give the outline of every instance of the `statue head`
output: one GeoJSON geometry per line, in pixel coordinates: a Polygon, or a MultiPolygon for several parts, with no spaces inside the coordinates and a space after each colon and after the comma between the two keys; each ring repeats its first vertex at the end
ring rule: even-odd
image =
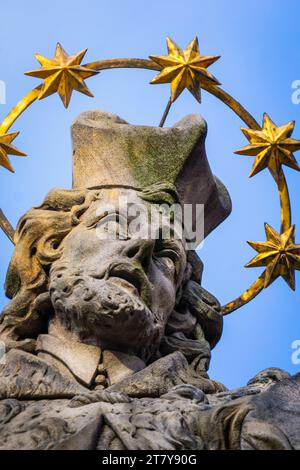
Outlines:
{"type": "Polygon", "coordinates": [[[196,359],[200,350],[212,348],[221,336],[222,322],[218,302],[200,287],[202,264],[195,252],[187,249],[185,236],[177,236],[172,208],[186,204],[204,204],[204,230],[205,236],[230,213],[230,199],[224,187],[212,174],[205,156],[204,143],[207,128],[201,117],[190,116],[170,129],[161,129],[129,125],[117,117],[98,111],[82,113],[73,126],[74,165],[73,190],[51,190],[40,207],[29,210],[19,222],[15,237],[16,248],[9,267],[6,283],[6,294],[12,299],[4,311],[0,332],[9,347],[33,348],[35,338],[41,333],[50,331],[84,343],[133,354],[148,362],[159,356],[180,349],[189,360],[196,359]],[[142,208],[136,218],[127,208],[142,208]]]}

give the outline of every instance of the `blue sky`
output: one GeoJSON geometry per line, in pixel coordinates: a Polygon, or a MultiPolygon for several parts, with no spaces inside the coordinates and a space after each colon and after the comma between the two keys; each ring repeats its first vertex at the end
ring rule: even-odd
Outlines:
{"type": "MultiPolygon", "coordinates": [[[[24,94],[40,82],[36,79],[24,76],[23,72],[37,67],[33,52],[52,57],[58,40],[70,54],[88,47],[86,61],[116,57],[146,57],[150,54],[166,54],[165,36],[170,35],[182,48],[197,34],[202,54],[223,56],[211,69],[226,90],[238,99],[260,122],[265,111],[279,125],[296,119],[294,138],[300,138],[300,105],[291,104],[292,82],[300,78],[300,40],[299,3],[295,0],[254,0],[250,3],[232,0],[190,1],[87,0],[82,2],[52,0],[48,2],[18,0],[1,4],[0,55],[0,79],[7,84],[7,105],[0,105],[1,119],[24,94]]],[[[168,99],[169,85],[148,86],[154,72],[139,70],[105,71],[86,82],[95,95],[94,100],[78,93],[73,95],[69,109],[65,110],[57,95],[35,103],[12,128],[22,132],[15,144],[30,155],[25,159],[11,158],[17,173],[13,175],[0,168],[1,191],[0,206],[14,224],[29,207],[39,204],[50,187],[71,187],[71,158],[70,123],[83,110],[98,108],[118,114],[131,123],[157,125],[168,99]]],[[[184,92],[172,108],[166,125],[171,125],[190,112],[202,113],[208,123],[207,153],[213,170],[228,187],[233,201],[233,214],[206,241],[200,255],[205,263],[203,285],[225,303],[241,294],[261,272],[261,268],[249,269],[242,268],[255,254],[245,240],[264,240],[264,221],[280,230],[278,195],[272,177],[265,171],[250,180],[248,176],[253,158],[233,155],[233,151],[247,143],[239,129],[242,123],[225,105],[203,91],[203,102],[200,106],[188,92],[184,92]]],[[[261,369],[271,366],[281,367],[292,373],[299,372],[299,366],[291,363],[292,341],[300,339],[299,318],[299,292],[293,293],[281,278],[248,305],[226,318],[223,337],[213,352],[210,375],[230,387],[242,385],[261,369]]],[[[287,168],[286,174],[293,203],[293,222],[300,228],[300,175],[287,168]]],[[[12,249],[10,242],[0,233],[0,284],[3,284],[12,249]]],[[[8,302],[1,289],[0,308],[8,302]]]]}

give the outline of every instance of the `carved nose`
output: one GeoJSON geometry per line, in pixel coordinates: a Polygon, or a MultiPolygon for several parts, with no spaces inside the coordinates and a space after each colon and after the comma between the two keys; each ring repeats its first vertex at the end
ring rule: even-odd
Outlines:
{"type": "Polygon", "coordinates": [[[134,240],[131,240],[123,251],[123,255],[129,258],[139,262],[145,271],[147,271],[151,262],[154,245],[155,240],[149,240],[138,239],[134,240]]]}

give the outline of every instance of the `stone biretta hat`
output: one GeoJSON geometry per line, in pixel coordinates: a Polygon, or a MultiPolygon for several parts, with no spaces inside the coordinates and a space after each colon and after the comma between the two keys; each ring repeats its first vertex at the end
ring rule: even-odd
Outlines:
{"type": "Polygon", "coordinates": [[[72,126],[73,156],[73,189],[89,189],[101,187],[121,186],[142,189],[160,182],[174,184],[182,204],[204,204],[205,218],[205,236],[209,233],[228,216],[231,210],[231,200],[225,187],[212,173],[205,152],[205,139],[207,131],[206,123],[200,115],[188,115],[170,128],[164,128],[136,125],[132,125],[115,115],[99,110],[91,110],[80,114],[72,126]]]}

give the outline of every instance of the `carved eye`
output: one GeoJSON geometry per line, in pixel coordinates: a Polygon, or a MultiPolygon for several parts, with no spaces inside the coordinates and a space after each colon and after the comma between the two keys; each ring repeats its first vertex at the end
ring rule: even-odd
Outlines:
{"type": "Polygon", "coordinates": [[[174,242],[167,240],[162,240],[158,239],[156,243],[154,250],[154,257],[164,263],[169,269],[172,268],[175,270],[175,275],[178,276],[180,272],[181,268],[181,253],[179,247],[174,242]]]}
{"type": "Polygon", "coordinates": [[[60,242],[57,240],[53,240],[51,243],[51,247],[53,250],[57,250],[59,248],[60,242]]]}
{"type": "Polygon", "coordinates": [[[37,248],[34,246],[35,247],[31,247],[30,251],[30,255],[31,257],[35,256],[37,252],[37,248]]]}
{"type": "Polygon", "coordinates": [[[177,243],[172,240],[165,240],[159,237],[156,241],[155,245],[154,250],[155,255],[159,257],[167,257],[171,259],[172,261],[176,262],[180,257],[181,252],[177,244],[177,243]]]}

